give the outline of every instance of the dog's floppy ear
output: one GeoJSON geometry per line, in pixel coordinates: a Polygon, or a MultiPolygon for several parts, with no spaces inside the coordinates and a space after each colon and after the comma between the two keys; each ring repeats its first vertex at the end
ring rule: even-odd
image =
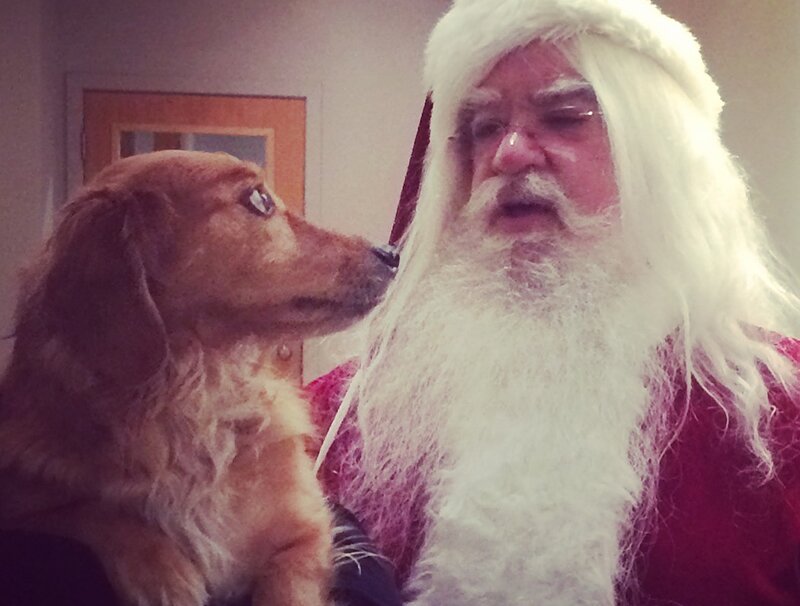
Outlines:
{"type": "Polygon", "coordinates": [[[148,273],[156,270],[156,265],[169,247],[170,208],[164,196],[151,192],[135,192],[122,195],[103,191],[92,193],[68,206],[64,217],[51,243],[52,260],[45,284],[44,311],[50,328],[84,365],[103,378],[124,386],[133,386],[145,381],[162,367],[168,352],[164,325],[151,293],[148,273]]]}

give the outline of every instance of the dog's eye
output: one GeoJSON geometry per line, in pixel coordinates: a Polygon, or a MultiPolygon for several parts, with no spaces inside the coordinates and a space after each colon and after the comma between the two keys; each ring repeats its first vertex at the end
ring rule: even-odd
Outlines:
{"type": "Polygon", "coordinates": [[[267,217],[273,214],[276,207],[274,200],[266,193],[255,190],[250,195],[249,200],[251,207],[260,214],[267,217]]]}

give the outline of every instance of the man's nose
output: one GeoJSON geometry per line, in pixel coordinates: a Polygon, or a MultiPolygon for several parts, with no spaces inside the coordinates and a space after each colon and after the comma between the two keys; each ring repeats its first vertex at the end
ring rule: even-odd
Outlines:
{"type": "Polygon", "coordinates": [[[514,128],[505,133],[498,146],[493,159],[493,169],[499,174],[516,174],[534,168],[540,168],[546,164],[546,154],[534,136],[521,129],[514,128]]]}

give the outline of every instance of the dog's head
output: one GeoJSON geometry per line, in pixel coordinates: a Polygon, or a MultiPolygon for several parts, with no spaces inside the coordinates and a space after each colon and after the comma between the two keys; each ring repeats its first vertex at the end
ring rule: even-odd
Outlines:
{"type": "Polygon", "coordinates": [[[173,337],[190,334],[215,344],[232,342],[250,334],[269,339],[306,336],[338,330],[369,311],[380,299],[392,275],[396,259],[359,238],[348,237],[322,230],[293,215],[266,185],[262,170],[225,154],[174,151],[147,154],[122,160],[104,170],[68,204],[40,262],[30,272],[35,285],[29,285],[18,316],[21,324],[34,320],[92,371],[129,385],[141,382],[162,367],[173,337]]]}

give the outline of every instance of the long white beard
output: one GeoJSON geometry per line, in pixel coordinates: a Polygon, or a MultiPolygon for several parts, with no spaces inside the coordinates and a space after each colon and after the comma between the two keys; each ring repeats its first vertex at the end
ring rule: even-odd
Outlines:
{"type": "MultiPolygon", "coordinates": [[[[653,481],[649,438],[643,431],[651,397],[642,375],[646,355],[637,356],[605,344],[602,332],[579,326],[575,317],[569,329],[537,326],[528,347],[500,359],[484,352],[484,361],[502,368],[493,381],[482,375],[482,366],[472,366],[474,375],[453,386],[453,396],[464,408],[444,422],[443,465],[432,473],[431,520],[426,543],[412,579],[412,588],[420,594],[417,605],[539,604],[590,605],[615,604],[616,590],[631,563],[622,552],[623,541],[630,538],[632,518],[653,481]]],[[[498,338],[512,339],[512,333],[496,331],[498,338]]]]}
{"type": "Polygon", "coordinates": [[[425,543],[409,584],[419,606],[513,604],[613,605],[626,584],[647,508],[653,496],[663,409],[650,403],[669,398],[669,379],[659,366],[659,347],[674,325],[666,296],[641,276],[630,278],[617,238],[609,238],[576,255],[563,250],[550,261],[529,260],[525,242],[474,251],[475,235],[452,236],[408,307],[379,364],[374,367],[359,397],[358,411],[364,443],[361,495],[371,504],[362,513],[375,534],[403,531],[411,524],[396,507],[409,487],[424,485],[428,498],[425,543]],[[387,509],[375,504],[375,495],[382,495],[387,509]]]}

